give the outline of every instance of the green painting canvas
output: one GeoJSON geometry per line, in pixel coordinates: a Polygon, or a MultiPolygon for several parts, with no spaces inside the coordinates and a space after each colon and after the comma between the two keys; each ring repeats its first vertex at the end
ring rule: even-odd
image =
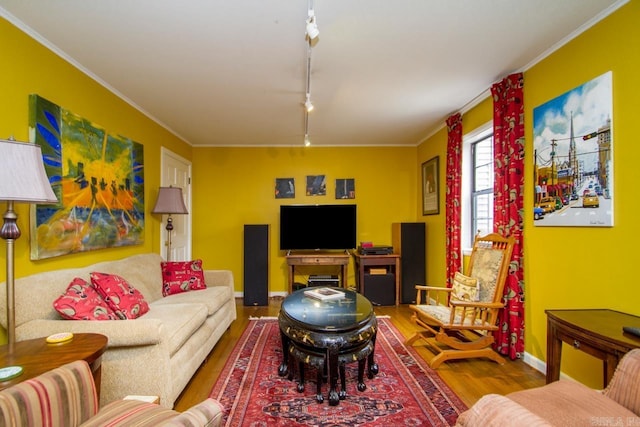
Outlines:
{"type": "Polygon", "coordinates": [[[30,140],[41,146],[47,175],[58,200],[56,205],[31,205],[31,259],[43,259],[73,253],[116,247],[141,244],[144,236],[144,189],[143,146],[123,136],[111,134],[105,129],[37,95],[30,95],[30,140]]]}

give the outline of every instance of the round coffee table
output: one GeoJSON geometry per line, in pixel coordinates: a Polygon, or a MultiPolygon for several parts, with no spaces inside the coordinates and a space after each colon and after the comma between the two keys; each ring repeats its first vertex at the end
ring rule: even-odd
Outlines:
{"type": "MultiPolygon", "coordinates": [[[[278,372],[281,377],[289,373],[289,357],[293,356],[298,361],[309,364],[328,374],[329,384],[329,405],[336,405],[347,396],[344,387],[344,364],[350,361],[359,361],[358,390],[362,391],[366,388],[363,379],[364,363],[366,357],[369,378],[378,373],[378,367],[374,360],[375,341],[377,330],[377,321],[370,301],[360,293],[340,288],[330,288],[344,293],[344,297],[330,300],[321,300],[307,296],[305,292],[320,288],[311,288],[295,291],[283,300],[279,315],[279,321],[283,350],[283,359],[278,372]],[[337,381],[339,369],[342,374],[342,389],[337,392],[337,381]]],[[[322,403],[323,397],[318,390],[317,400],[322,403]]]]}

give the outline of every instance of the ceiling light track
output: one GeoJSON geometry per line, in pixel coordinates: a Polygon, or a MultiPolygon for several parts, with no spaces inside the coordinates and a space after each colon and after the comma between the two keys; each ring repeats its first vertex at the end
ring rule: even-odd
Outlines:
{"type": "Polygon", "coordinates": [[[305,29],[306,29],[305,36],[307,43],[307,54],[306,81],[306,86],[304,106],[304,129],[305,127],[304,142],[305,146],[309,146],[311,143],[309,136],[309,113],[314,110],[314,106],[311,101],[311,67],[312,47],[318,40],[319,32],[316,21],[313,0],[308,0],[308,12],[305,29]]]}

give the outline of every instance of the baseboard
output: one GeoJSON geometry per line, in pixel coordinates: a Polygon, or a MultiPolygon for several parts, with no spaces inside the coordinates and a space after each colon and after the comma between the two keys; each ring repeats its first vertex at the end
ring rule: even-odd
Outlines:
{"type": "MultiPolygon", "coordinates": [[[[545,375],[546,375],[546,363],[543,361],[533,356],[530,353],[524,352],[523,362],[545,375]]],[[[561,372],[559,378],[567,380],[575,381],[573,378],[561,372]]]]}

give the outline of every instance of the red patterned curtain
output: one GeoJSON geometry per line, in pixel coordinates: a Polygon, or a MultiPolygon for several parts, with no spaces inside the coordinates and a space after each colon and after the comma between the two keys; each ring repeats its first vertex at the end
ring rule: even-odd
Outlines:
{"type": "Polygon", "coordinates": [[[523,231],[524,153],[524,116],[523,93],[523,73],[516,73],[508,76],[500,82],[493,85],[491,89],[494,104],[494,163],[495,167],[494,190],[494,231],[504,236],[514,236],[516,241],[514,248],[508,276],[504,291],[505,309],[500,312],[500,329],[495,335],[495,349],[500,353],[508,356],[512,359],[520,358],[524,351],[524,316],[523,231]]]}
{"type": "Polygon", "coordinates": [[[446,247],[447,269],[447,286],[451,288],[453,277],[457,271],[461,271],[461,185],[462,141],[462,117],[460,113],[456,113],[446,120],[448,135],[446,169],[446,247]]]}

